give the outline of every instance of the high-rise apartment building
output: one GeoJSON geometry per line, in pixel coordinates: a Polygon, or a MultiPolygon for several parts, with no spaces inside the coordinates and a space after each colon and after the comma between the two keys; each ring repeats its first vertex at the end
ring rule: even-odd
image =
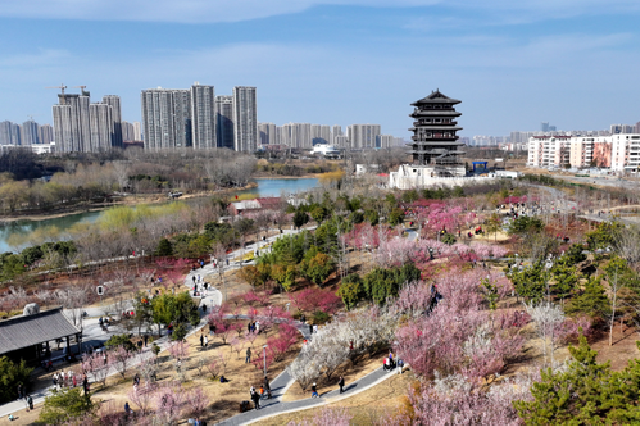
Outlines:
{"type": "Polygon", "coordinates": [[[169,89],[160,87],[152,89],[143,90],[141,94],[141,111],[144,133],[145,150],[177,149],[184,149],[192,146],[191,103],[191,89],[169,89]]]}
{"type": "Polygon", "coordinates": [[[99,152],[108,150],[114,146],[115,138],[115,134],[113,116],[113,109],[111,105],[101,103],[89,104],[90,120],[90,130],[91,152],[99,152]]]}
{"type": "Polygon", "coordinates": [[[381,126],[378,124],[353,124],[347,127],[347,134],[351,148],[352,149],[371,149],[379,147],[381,132],[381,126]]]}
{"type": "Polygon", "coordinates": [[[197,149],[211,149],[217,146],[216,131],[216,105],[214,91],[214,86],[201,86],[197,81],[191,88],[191,119],[193,147],[197,149]]]}
{"type": "Polygon", "coordinates": [[[125,121],[122,121],[122,135],[123,141],[133,141],[133,124],[125,121]]]}
{"type": "Polygon", "coordinates": [[[40,143],[39,130],[39,125],[35,121],[31,120],[23,123],[22,125],[21,144],[24,145],[35,145],[40,143]]]}
{"type": "Polygon", "coordinates": [[[311,132],[312,145],[323,144],[331,144],[332,142],[331,133],[331,129],[329,125],[312,124],[310,128],[311,132]]]}
{"type": "Polygon", "coordinates": [[[308,148],[312,147],[311,128],[311,123],[286,123],[281,128],[281,143],[290,147],[297,148],[308,148]]]}
{"type": "Polygon", "coordinates": [[[0,123],[0,145],[21,145],[21,135],[20,126],[16,123],[5,121],[0,123]]]}
{"type": "Polygon", "coordinates": [[[222,147],[230,149],[233,149],[234,145],[234,138],[233,134],[234,130],[233,121],[233,96],[215,96],[216,118],[216,127],[217,147],[222,147]]]}
{"type": "Polygon", "coordinates": [[[610,132],[612,135],[620,133],[630,133],[634,132],[636,126],[632,126],[627,124],[611,124],[610,127],[610,132]]]}
{"type": "Polygon", "coordinates": [[[48,145],[52,142],[54,141],[54,137],[53,128],[48,124],[44,124],[39,126],[39,138],[40,144],[48,145]]]}
{"type": "Polygon", "coordinates": [[[275,145],[279,144],[279,140],[277,138],[277,132],[276,128],[277,126],[273,123],[258,123],[259,133],[259,145],[275,145]]]}
{"type": "Polygon", "coordinates": [[[340,147],[349,148],[350,146],[348,137],[345,135],[341,135],[339,136],[333,137],[334,142],[333,145],[336,146],[340,147]]]}
{"type": "Polygon", "coordinates": [[[118,119],[121,124],[121,106],[120,97],[113,95],[105,96],[102,103],[90,104],[90,92],[82,90],[81,94],[58,94],[59,104],[52,107],[54,124],[53,129],[54,140],[56,144],[56,152],[64,153],[73,152],[103,152],[111,149],[120,142],[114,128],[114,111],[119,115],[118,119]]]}
{"type": "Polygon", "coordinates": [[[56,151],[61,153],[76,152],[94,152],[91,142],[90,113],[90,93],[83,90],[81,94],[58,94],[59,104],[52,107],[53,116],[54,138],[56,145],[56,151]]]}
{"type": "Polygon", "coordinates": [[[144,139],[142,134],[142,130],[141,123],[139,122],[134,122],[132,123],[131,123],[133,127],[133,140],[138,141],[143,141],[144,139]]]}
{"type": "Polygon", "coordinates": [[[331,131],[331,138],[332,136],[331,144],[334,145],[339,146],[339,145],[336,140],[336,138],[340,136],[344,136],[340,125],[333,125],[331,131]]]}
{"type": "Polygon", "coordinates": [[[120,96],[114,95],[107,95],[103,97],[103,103],[108,105],[112,107],[113,129],[113,138],[112,145],[116,147],[123,147],[122,117],[121,99],[120,96]]]}
{"type": "Polygon", "coordinates": [[[246,86],[235,86],[232,90],[234,139],[234,149],[237,151],[244,151],[253,152],[257,149],[258,141],[257,93],[257,88],[246,86]]]}
{"type": "Polygon", "coordinates": [[[123,121],[122,124],[123,141],[129,141],[127,142],[136,141],[142,141],[141,132],[141,126],[140,122],[134,122],[130,123],[130,122],[123,121]]]}

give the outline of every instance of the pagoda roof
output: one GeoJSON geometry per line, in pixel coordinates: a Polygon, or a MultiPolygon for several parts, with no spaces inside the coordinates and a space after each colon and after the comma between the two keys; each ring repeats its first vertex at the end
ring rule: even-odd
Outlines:
{"type": "Polygon", "coordinates": [[[429,95],[423,98],[412,104],[412,105],[416,106],[420,104],[458,104],[462,102],[451,98],[441,93],[438,88],[429,95]]]}

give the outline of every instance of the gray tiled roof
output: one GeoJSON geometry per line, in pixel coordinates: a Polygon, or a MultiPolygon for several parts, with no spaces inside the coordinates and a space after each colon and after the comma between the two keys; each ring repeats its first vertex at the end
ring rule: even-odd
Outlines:
{"type": "Polygon", "coordinates": [[[71,335],[80,332],[63,316],[61,308],[57,308],[32,315],[14,317],[4,321],[0,321],[0,354],[2,354],[30,346],[71,335]]]}

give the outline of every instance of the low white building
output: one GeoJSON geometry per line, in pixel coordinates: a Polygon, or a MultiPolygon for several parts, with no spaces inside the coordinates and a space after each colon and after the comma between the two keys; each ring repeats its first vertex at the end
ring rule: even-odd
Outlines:
{"type": "Polygon", "coordinates": [[[314,146],[310,153],[312,155],[321,155],[329,157],[339,157],[341,153],[340,149],[334,145],[320,144],[314,146]]]}
{"type": "Polygon", "coordinates": [[[455,170],[454,176],[447,177],[441,176],[434,167],[425,165],[402,164],[399,168],[397,172],[391,172],[389,184],[390,188],[397,188],[403,190],[432,187],[451,187],[493,182],[498,178],[495,173],[487,173],[486,176],[477,176],[467,177],[464,164],[460,166],[455,170]]]}
{"type": "Polygon", "coordinates": [[[51,142],[50,144],[45,144],[23,145],[0,145],[0,152],[9,150],[14,149],[30,149],[33,153],[38,155],[43,154],[50,154],[55,152],[55,142],[51,142]]]}
{"type": "Polygon", "coordinates": [[[370,165],[364,164],[356,164],[356,174],[359,175],[370,172],[378,172],[379,168],[379,164],[368,164],[370,165]]]}

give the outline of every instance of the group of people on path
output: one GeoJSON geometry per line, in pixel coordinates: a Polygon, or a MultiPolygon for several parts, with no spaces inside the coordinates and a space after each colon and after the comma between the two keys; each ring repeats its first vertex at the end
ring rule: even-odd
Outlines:
{"type": "MultiPolygon", "coordinates": [[[[313,382],[312,386],[311,387],[312,393],[311,397],[314,398],[318,398],[320,397],[318,391],[316,382],[313,382]]],[[[340,389],[340,393],[341,395],[344,391],[345,381],[343,376],[339,377],[338,385],[340,389]]]]}
{"type": "Polygon", "coordinates": [[[259,321],[248,322],[248,330],[250,333],[253,332],[259,334],[259,329],[260,325],[259,321]]]}
{"type": "Polygon", "coordinates": [[[250,398],[254,403],[255,409],[260,409],[260,399],[272,399],[272,394],[268,378],[266,375],[264,378],[264,383],[257,391],[254,386],[250,386],[250,398]]]}
{"type": "Polygon", "coordinates": [[[206,336],[202,333],[201,332],[200,341],[200,346],[203,347],[208,347],[208,336],[206,336]]]}
{"type": "Polygon", "coordinates": [[[32,398],[26,391],[25,387],[20,383],[17,387],[18,395],[18,399],[23,400],[24,398],[27,406],[27,410],[32,410],[33,408],[33,402],[32,398]]]}
{"type": "Polygon", "coordinates": [[[398,368],[398,373],[401,374],[404,366],[404,363],[402,359],[398,359],[396,364],[392,353],[389,353],[389,356],[384,358],[383,363],[383,370],[386,371],[391,371],[396,368],[396,365],[398,368]]]}

